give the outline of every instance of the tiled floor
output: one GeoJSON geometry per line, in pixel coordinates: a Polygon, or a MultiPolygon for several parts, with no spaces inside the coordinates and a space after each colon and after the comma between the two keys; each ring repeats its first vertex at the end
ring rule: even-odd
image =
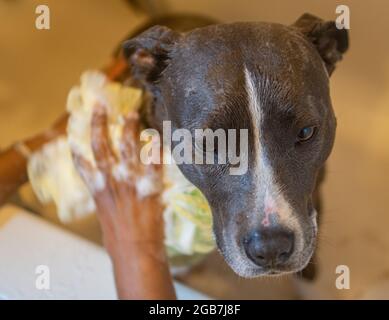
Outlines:
{"type": "MultiPolygon", "coordinates": [[[[347,298],[362,297],[372,287],[389,278],[389,202],[389,44],[387,40],[389,25],[386,21],[389,11],[389,4],[386,0],[364,1],[343,1],[351,7],[351,48],[332,78],[332,91],[333,103],[338,119],[338,133],[334,151],[329,161],[329,171],[325,185],[325,210],[319,252],[320,275],[315,283],[309,285],[289,278],[252,280],[240,279],[232,273],[217,254],[212,255],[189,275],[184,277],[186,282],[217,297],[228,298],[347,298]],[[335,286],[335,267],[342,264],[349,265],[351,272],[351,290],[337,290],[335,286]]],[[[51,31],[38,31],[34,29],[34,10],[39,1],[0,1],[0,147],[44,128],[62,112],[67,91],[76,82],[81,71],[103,65],[112,49],[120,40],[143,17],[135,16],[121,0],[70,1],[60,0],[45,1],[51,6],[51,31]]],[[[234,0],[217,0],[212,2],[204,0],[188,1],[170,0],[165,2],[169,10],[209,13],[225,21],[250,20],[260,20],[290,23],[304,12],[311,12],[328,19],[333,18],[337,1],[284,1],[278,0],[253,2],[248,0],[239,1],[239,8],[234,0]]]]}

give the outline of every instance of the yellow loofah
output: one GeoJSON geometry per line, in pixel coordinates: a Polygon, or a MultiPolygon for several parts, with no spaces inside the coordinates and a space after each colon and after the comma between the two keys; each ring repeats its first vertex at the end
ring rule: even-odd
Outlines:
{"type": "MultiPolygon", "coordinates": [[[[30,158],[28,166],[28,171],[31,183],[37,196],[43,203],[54,202],[57,208],[59,218],[63,221],[70,221],[94,213],[95,208],[93,200],[74,167],[70,153],[70,147],[95,165],[90,138],[90,123],[93,108],[97,102],[101,102],[108,107],[109,123],[109,131],[115,152],[118,152],[124,121],[124,115],[131,111],[138,110],[142,102],[142,93],[140,89],[123,86],[119,83],[110,82],[102,73],[95,71],[87,71],[81,77],[81,84],[71,89],[68,96],[67,109],[70,114],[67,136],[50,143],[30,158]]],[[[166,208],[164,212],[165,226],[165,241],[169,257],[187,256],[196,257],[207,253],[214,249],[215,245],[212,232],[212,218],[210,208],[203,194],[186,179],[175,164],[164,165],[163,183],[164,187],[162,198],[166,208]]]]}

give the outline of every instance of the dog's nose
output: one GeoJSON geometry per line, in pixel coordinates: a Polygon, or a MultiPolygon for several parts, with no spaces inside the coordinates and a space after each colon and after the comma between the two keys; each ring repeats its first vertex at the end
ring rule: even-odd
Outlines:
{"type": "Polygon", "coordinates": [[[294,246],[294,234],[291,232],[278,227],[276,228],[268,228],[254,231],[250,233],[248,237],[244,239],[244,247],[248,256],[255,264],[264,268],[268,268],[281,265],[287,262],[287,261],[293,252],[294,246]]]}

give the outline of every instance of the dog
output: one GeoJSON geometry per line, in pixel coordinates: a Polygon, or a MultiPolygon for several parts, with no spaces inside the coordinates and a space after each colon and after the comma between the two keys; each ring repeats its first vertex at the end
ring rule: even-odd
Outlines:
{"type": "Polygon", "coordinates": [[[182,32],[160,25],[154,26],[123,43],[124,55],[130,65],[132,77],[150,92],[151,101],[148,117],[150,125],[161,131],[163,121],[171,121],[173,129],[188,128],[191,132],[197,128],[248,129],[248,171],[242,175],[228,175],[229,163],[211,165],[183,164],[179,166],[185,177],[203,192],[211,207],[213,216],[213,229],[218,249],[227,263],[238,275],[248,278],[269,275],[295,273],[306,268],[315,250],[318,229],[317,220],[318,195],[326,161],[333,147],[336,129],[336,120],[330,99],[329,78],[348,47],[348,34],[346,29],[337,29],[333,21],[326,22],[310,14],[304,14],[296,22],[289,26],[274,23],[246,22],[225,24],[213,24],[205,21],[203,26],[182,32]]]}

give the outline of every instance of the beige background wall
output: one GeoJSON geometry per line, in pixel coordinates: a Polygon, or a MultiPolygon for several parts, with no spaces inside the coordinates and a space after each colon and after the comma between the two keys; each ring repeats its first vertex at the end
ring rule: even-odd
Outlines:
{"type": "MultiPolygon", "coordinates": [[[[350,49],[331,80],[333,102],[338,118],[338,132],[336,145],[329,163],[329,171],[325,187],[325,215],[320,246],[320,276],[317,282],[308,286],[300,284],[296,287],[291,279],[273,280],[239,280],[224,264],[220,273],[220,259],[216,254],[184,280],[219,297],[284,298],[297,297],[299,293],[295,288],[303,288],[303,297],[337,297],[341,298],[360,297],[372,286],[379,284],[389,277],[389,208],[388,204],[389,158],[389,49],[389,2],[384,0],[362,1],[303,0],[291,1],[283,0],[241,1],[223,0],[170,0],[154,2],[154,9],[160,12],[191,12],[207,14],[224,21],[261,20],[290,24],[306,11],[327,19],[334,19],[336,4],[349,4],[351,12],[350,49]],[[335,288],[335,266],[346,263],[351,269],[351,290],[340,291],[335,288]]],[[[28,0],[0,1],[0,148],[46,127],[63,111],[67,92],[83,70],[102,66],[108,59],[110,52],[129,30],[142,21],[145,17],[135,13],[121,0],[55,0],[44,1],[51,9],[51,31],[39,31],[34,28],[35,6],[44,2],[28,0]]]]}

